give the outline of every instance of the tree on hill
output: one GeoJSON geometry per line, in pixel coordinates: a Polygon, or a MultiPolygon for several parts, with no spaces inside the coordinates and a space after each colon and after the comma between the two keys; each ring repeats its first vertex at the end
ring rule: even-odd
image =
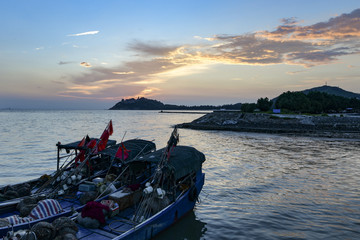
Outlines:
{"type": "Polygon", "coordinates": [[[266,111],[270,110],[270,109],[272,105],[272,101],[271,101],[266,97],[264,98],[259,98],[257,101],[257,107],[262,111],[266,111]]]}
{"type": "Polygon", "coordinates": [[[347,98],[345,97],[332,95],[324,92],[319,92],[311,91],[306,94],[302,92],[292,92],[288,91],[280,95],[277,100],[275,104],[276,108],[286,109],[290,111],[296,112],[311,113],[322,113],[337,112],[342,111],[348,109],[346,108],[360,109],[360,100],[355,98],[347,98]]]}
{"type": "Polygon", "coordinates": [[[252,113],[257,108],[257,104],[253,103],[243,103],[241,106],[241,111],[246,112],[252,113]]]}
{"type": "Polygon", "coordinates": [[[279,96],[276,102],[276,108],[286,109],[291,111],[295,111],[306,112],[306,109],[310,106],[310,102],[306,95],[307,94],[305,94],[301,92],[291,92],[289,91],[284,93],[279,96]]]}
{"type": "Polygon", "coordinates": [[[240,109],[241,107],[241,103],[232,104],[228,104],[220,106],[205,105],[197,106],[186,106],[182,105],[164,104],[161,102],[156,100],[148,99],[143,97],[135,99],[136,98],[124,99],[123,99],[112,107],[111,106],[110,110],[203,110],[226,109],[240,109]]]}

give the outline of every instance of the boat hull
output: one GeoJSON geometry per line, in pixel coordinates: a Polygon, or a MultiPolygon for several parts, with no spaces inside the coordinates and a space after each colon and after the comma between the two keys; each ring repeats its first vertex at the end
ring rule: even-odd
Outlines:
{"type": "Polygon", "coordinates": [[[113,239],[114,240],[121,240],[130,239],[145,240],[153,238],[156,235],[163,231],[176,222],[187,213],[193,209],[196,203],[197,197],[200,193],[204,184],[205,174],[200,170],[198,174],[197,180],[195,184],[195,193],[189,190],[173,203],[161,211],[145,221],[123,234],[113,239]]]}

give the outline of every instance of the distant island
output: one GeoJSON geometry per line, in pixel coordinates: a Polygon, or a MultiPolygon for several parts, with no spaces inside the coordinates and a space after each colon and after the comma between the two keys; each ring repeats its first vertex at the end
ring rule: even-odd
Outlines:
{"type": "Polygon", "coordinates": [[[236,109],[240,110],[241,108],[241,103],[232,104],[219,106],[206,105],[196,106],[174,105],[172,104],[165,104],[159,101],[145,98],[141,96],[141,98],[134,99],[136,98],[127,99],[123,99],[108,110],[205,110],[228,109],[236,109]]]}
{"type": "Polygon", "coordinates": [[[108,110],[161,110],[165,111],[170,110],[239,110],[250,113],[256,111],[266,112],[275,109],[281,109],[281,113],[313,113],[311,114],[327,113],[342,112],[350,109],[358,112],[360,109],[360,94],[347,91],[337,87],[324,85],[323,86],[296,92],[285,92],[277,97],[270,100],[266,97],[257,99],[257,103],[241,103],[229,104],[218,106],[208,105],[194,106],[190,106],[169,104],[165,104],[157,100],[149,99],[142,97],[137,98],[123,99],[108,110]]]}
{"type": "Polygon", "coordinates": [[[206,106],[189,106],[164,104],[159,101],[145,98],[129,99],[124,99],[112,107],[111,110],[158,110],[162,111],[171,110],[219,110],[205,114],[201,117],[189,123],[177,124],[177,127],[204,130],[221,130],[247,132],[257,132],[266,133],[287,134],[301,136],[356,139],[360,141],[360,94],[350,92],[337,87],[328,86],[323,86],[296,92],[285,92],[273,99],[263,98],[258,99],[257,103],[240,103],[218,106],[204,105],[206,106]]]}

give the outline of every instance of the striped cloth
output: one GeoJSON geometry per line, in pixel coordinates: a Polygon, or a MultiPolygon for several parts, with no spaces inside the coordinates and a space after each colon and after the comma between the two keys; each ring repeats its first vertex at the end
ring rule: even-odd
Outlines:
{"type": "Polygon", "coordinates": [[[35,220],[44,218],[52,216],[62,212],[63,210],[59,202],[53,199],[46,199],[38,202],[37,207],[33,208],[28,217],[20,217],[19,215],[15,215],[4,218],[9,222],[9,225],[16,225],[24,223],[27,223],[35,220]]]}
{"type": "Polygon", "coordinates": [[[34,219],[40,219],[55,215],[63,211],[62,207],[61,206],[57,200],[51,199],[46,199],[38,202],[37,206],[34,208],[32,210],[28,216],[34,219]]]}
{"type": "Polygon", "coordinates": [[[9,223],[9,225],[15,225],[19,224],[26,223],[33,221],[34,219],[30,217],[21,217],[18,215],[12,215],[14,216],[10,216],[5,218],[9,223]]]}

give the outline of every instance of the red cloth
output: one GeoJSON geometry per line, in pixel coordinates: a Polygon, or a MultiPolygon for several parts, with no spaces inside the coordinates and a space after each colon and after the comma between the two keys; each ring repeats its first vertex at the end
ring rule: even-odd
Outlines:
{"type": "Polygon", "coordinates": [[[114,134],[113,133],[113,129],[112,120],[110,120],[110,121],[107,128],[108,128],[109,134],[110,135],[114,134]]]}
{"type": "Polygon", "coordinates": [[[83,147],[85,145],[86,137],[84,137],[80,142],[78,145],[78,147],[83,147]]]}
{"type": "Polygon", "coordinates": [[[129,154],[130,150],[127,150],[122,142],[118,149],[115,155],[115,157],[120,158],[118,159],[126,160],[129,156],[129,154]]]}
{"type": "Polygon", "coordinates": [[[83,209],[81,215],[83,218],[88,217],[98,220],[101,224],[104,224],[105,222],[105,218],[104,214],[102,210],[105,209],[106,211],[110,211],[110,209],[109,207],[98,202],[92,201],[90,203],[89,201],[83,209]]]}
{"type": "Polygon", "coordinates": [[[97,146],[97,151],[99,152],[105,149],[110,135],[108,130],[104,130],[104,131],[101,137],[100,136],[100,141],[97,146]]]}
{"type": "Polygon", "coordinates": [[[87,145],[88,148],[92,149],[96,146],[97,142],[95,139],[92,139],[87,145]]]}
{"type": "Polygon", "coordinates": [[[128,188],[129,188],[133,191],[135,191],[140,188],[141,185],[139,184],[132,184],[134,185],[129,185],[128,188]]]}

